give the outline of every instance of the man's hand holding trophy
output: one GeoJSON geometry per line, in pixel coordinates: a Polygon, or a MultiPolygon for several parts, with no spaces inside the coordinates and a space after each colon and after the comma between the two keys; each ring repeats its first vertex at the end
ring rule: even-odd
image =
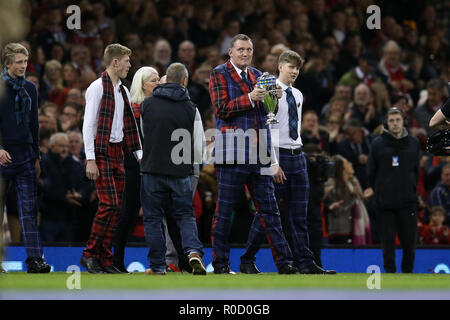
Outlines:
{"type": "Polygon", "coordinates": [[[281,87],[276,84],[276,77],[265,72],[257,79],[257,87],[265,89],[265,96],[263,102],[266,110],[268,114],[267,115],[268,119],[266,123],[269,125],[279,123],[275,118],[275,112],[277,105],[278,99],[281,98],[282,92],[281,87]]]}

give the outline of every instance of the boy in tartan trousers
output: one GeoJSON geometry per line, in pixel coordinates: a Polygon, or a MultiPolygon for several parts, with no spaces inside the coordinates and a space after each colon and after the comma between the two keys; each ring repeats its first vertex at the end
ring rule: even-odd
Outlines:
{"type": "Polygon", "coordinates": [[[87,162],[86,169],[86,176],[90,179],[95,181],[99,202],[98,210],[94,219],[90,237],[80,262],[90,273],[124,273],[113,266],[112,240],[114,229],[117,221],[121,206],[124,187],[124,159],[123,152],[134,153],[139,162],[142,157],[142,149],[135,118],[130,105],[130,94],[127,88],[123,86],[120,79],[126,77],[131,66],[130,61],[131,50],[119,44],[111,44],[106,47],[104,55],[104,62],[107,67],[100,77],[90,85],[86,92],[86,106],[83,127],[83,137],[87,162]]]}

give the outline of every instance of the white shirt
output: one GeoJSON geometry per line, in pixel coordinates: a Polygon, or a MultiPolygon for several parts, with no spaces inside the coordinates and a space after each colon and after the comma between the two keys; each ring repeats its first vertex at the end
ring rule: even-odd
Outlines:
{"type": "MultiPolygon", "coordinates": [[[[103,95],[103,88],[102,79],[100,78],[91,83],[91,84],[87,89],[85,96],[86,100],[86,104],[83,125],[83,136],[86,158],[88,160],[95,160],[95,141],[97,130],[101,100],[103,95]]],[[[120,79],[114,87],[114,95],[115,107],[112,125],[109,142],[114,143],[119,143],[123,141],[123,128],[124,124],[123,122],[124,108],[125,104],[120,89],[121,82],[120,79]]],[[[142,150],[135,151],[135,156],[139,161],[142,157],[142,150]]],[[[125,91],[130,102],[131,100],[130,93],[126,87],[124,86],[125,91]]]]}
{"type": "Polygon", "coordinates": [[[281,97],[278,102],[278,112],[276,116],[278,123],[271,125],[271,130],[272,144],[276,147],[288,149],[295,149],[299,148],[303,145],[300,134],[301,128],[301,120],[302,112],[303,96],[301,92],[297,89],[291,86],[293,96],[296,102],[298,114],[298,138],[295,140],[292,139],[289,134],[289,112],[287,100],[287,96],[286,89],[289,87],[277,79],[277,83],[282,89],[283,93],[281,97]]]}
{"type": "MultiPolygon", "coordinates": [[[[249,81],[250,83],[250,80],[248,72],[248,68],[247,68],[244,70],[241,69],[236,66],[230,58],[230,61],[240,78],[242,79],[241,72],[244,71],[246,72],[247,78],[249,81]]],[[[249,92],[248,97],[251,103],[253,108],[255,107],[254,103],[251,98],[249,92]]]]}
{"type": "Polygon", "coordinates": [[[196,109],[196,114],[194,120],[193,137],[193,141],[194,147],[193,145],[194,155],[194,165],[199,164],[205,163],[207,159],[206,150],[206,139],[203,127],[201,116],[197,108],[196,109]]]}

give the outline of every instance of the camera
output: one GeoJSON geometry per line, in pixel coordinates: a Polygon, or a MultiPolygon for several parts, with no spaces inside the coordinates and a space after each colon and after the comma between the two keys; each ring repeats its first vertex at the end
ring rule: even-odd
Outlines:
{"type": "Polygon", "coordinates": [[[308,165],[307,170],[311,180],[319,182],[324,182],[335,175],[335,162],[330,161],[328,157],[320,154],[306,154],[308,161],[308,165]]]}
{"type": "Polygon", "coordinates": [[[446,155],[450,155],[450,131],[449,129],[445,129],[436,132],[433,134],[427,139],[426,146],[427,151],[437,156],[446,155]]]}

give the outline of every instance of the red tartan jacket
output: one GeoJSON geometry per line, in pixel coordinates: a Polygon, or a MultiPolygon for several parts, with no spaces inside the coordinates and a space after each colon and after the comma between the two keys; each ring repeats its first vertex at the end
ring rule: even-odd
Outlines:
{"type": "MultiPolygon", "coordinates": [[[[260,163],[260,154],[255,146],[264,143],[269,157],[271,152],[270,130],[267,124],[267,114],[262,103],[255,102],[255,107],[253,107],[248,96],[250,90],[241,78],[237,73],[230,61],[226,63],[218,66],[210,74],[209,90],[212,103],[215,110],[216,120],[216,128],[220,134],[216,134],[214,138],[214,164],[246,163],[255,164],[255,160],[260,163]],[[253,129],[256,133],[254,137],[247,137],[245,136],[249,129],[253,129]],[[266,134],[259,137],[259,130],[264,129],[266,134]],[[245,141],[244,145],[237,144],[237,141],[245,141]],[[231,143],[227,143],[227,141],[235,141],[231,143]]],[[[248,77],[253,87],[257,84],[257,79],[263,72],[249,66],[248,69],[248,77]]],[[[265,167],[271,163],[262,163],[265,167]]]]}

